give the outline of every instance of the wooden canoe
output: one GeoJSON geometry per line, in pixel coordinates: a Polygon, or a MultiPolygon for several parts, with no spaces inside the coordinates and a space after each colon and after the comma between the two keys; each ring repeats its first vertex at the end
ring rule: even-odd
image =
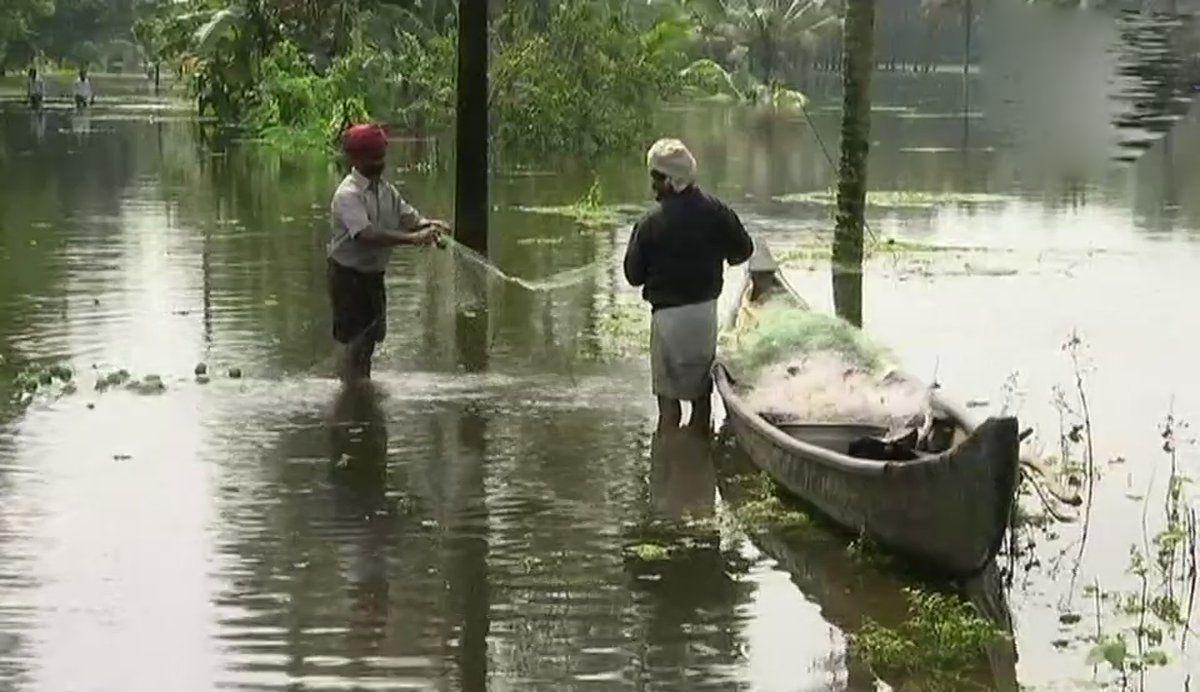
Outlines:
{"type": "MultiPolygon", "coordinates": [[[[778,427],[750,408],[739,393],[727,367],[719,360],[714,366],[714,381],[727,413],[727,420],[740,446],[756,464],[795,496],[844,529],[869,538],[877,545],[908,559],[916,570],[958,578],[978,573],[991,562],[1002,542],[1012,509],[1018,476],[1019,434],[1015,417],[991,418],[976,424],[963,409],[935,395],[932,403],[936,412],[951,419],[956,427],[954,443],[944,452],[908,461],[886,461],[856,458],[846,454],[850,441],[867,433],[880,433],[879,429],[837,421],[778,427]]],[[[750,281],[743,293],[743,302],[780,298],[793,301],[798,309],[810,309],[784,278],[762,243],[750,266],[750,281]]]]}

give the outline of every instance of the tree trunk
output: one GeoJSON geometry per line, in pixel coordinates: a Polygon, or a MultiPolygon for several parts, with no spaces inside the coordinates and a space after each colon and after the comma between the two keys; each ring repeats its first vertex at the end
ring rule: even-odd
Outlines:
{"type": "Polygon", "coordinates": [[[861,286],[864,249],[865,205],[870,127],[870,98],[869,91],[873,65],[875,0],[849,0],[844,25],[842,62],[843,70],[843,110],[841,134],[841,156],[838,174],[837,209],[832,262],[835,306],[838,315],[857,326],[862,325],[861,286]]]}
{"type": "Polygon", "coordinates": [[[965,0],[963,7],[964,44],[962,62],[963,84],[963,103],[964,113],[968,111],[969,107],[969,69],[970,51],[972,36],[973,10],[971,0],[965,0]]]}
{"type": "Polygon", "coordinates": [[[456,237],[469,247],[483,254],[487,252],[488,228],[488,15],[487,0],[462,0],[459,7],[458,47],[457,114],[455,227],[456,237]]]}

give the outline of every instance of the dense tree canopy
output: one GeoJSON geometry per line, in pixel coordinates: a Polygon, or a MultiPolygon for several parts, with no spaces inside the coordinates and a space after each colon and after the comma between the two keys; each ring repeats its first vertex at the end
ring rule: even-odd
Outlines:
{"type": "MultiPolygon", "coordinates": [[[[371,116],[408,129],[445,129],[452,119],[455,70],[457,0],[10,0],[0,23],[0,47],[8,67],[19,67],[36,58],[46,64],[132,70],[138,62],[175,71],[202,112],[269,139],[322,142],[346,120],[371,116]]],[[[655,104],[677,96],[718,97],[788,109],[804,103],[802,92],[813,63],[840,38],[841,0],[492,0],[491,13],[493,132],[501,143],[544,151],[587,152],[639,141],[655,104]]]]}

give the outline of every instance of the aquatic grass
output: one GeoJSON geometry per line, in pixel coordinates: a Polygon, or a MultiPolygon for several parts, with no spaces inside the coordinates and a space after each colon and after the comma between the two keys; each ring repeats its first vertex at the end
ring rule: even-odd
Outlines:
{"type": "Polygon", "coordinates": [[[1005,633],[991,621],[978,614],[971,604],[953,595],[905,588],[908,605],[907,619],[895,627],[886,627],[867,617],[859,632],[850,637],[852,648],[877,675],[898,674],[920,680],[920,689],[958,689],[969,686],[968,675],[984,662],[986,647],[1006,637],[1005,633]]]}
{"type": "MultiPolygon", "coordinates": [[[[1179,468],[1178,450],[1181,445],[1195,443],[1180,434],[1188,425],[1169,411],[1158,430],[1163,452],[1167,455],[1169,476],[1161,497],[1165,523],[1152,536],[1147,527],[1154,494],[1153,472],[1146,491],[1138,496],[1142,503],[1142,541],[1130,546],[1126,572],[1133,580],[1133,586],[1101,593],[1097,580],[1082,590],[1094,600],[1095,620],[1094,634],[1078,637],[1089,644],[1086,661],[1089,666],[1106,668],[1115,676],[1113,683],[1125,689],[1131,686],[1146,689],[1145,675],[1148,669],[1171,665],[1174,655],[1186,651],[1193,617],[1197,575],[1197,518],[1186,490],[1192,479],[1179,468]],[[1103,603],[1114,623],[1105,627],[1103,603]]],[[[1062,435],[1064,447],[1086,446],[1086,426],[1068,417],[1062,435]]],[[[1077,614],[1067,612],[1059,620],[1073,627],[1081,621],[1077,614]]],[[[1087,473],[1087,465],[1079,462],[1080,471],[1087,473]]],[[[1062,392],[1055,394],[1061,402],[1062,392]]]]}
{"type": "Polygon", "coordinates": [[[645,542],[626,547],[625,552],[628,556],[644,562],[649,562],[664,561],[670,558],[671,551],[669,547],[657,543],[649,542],[645,542]]]}
{"type": "MultiPolygon", "coordinates": [[[[966,245],[942,245],[901,238],[873,236],[864,240],[865,259],[887,258],[897,262],[895,268],[901,275],[914,274],[933,275],[933,261],[945,261],[952,257],[963,262],[962,268],[954,271],[940,271],[941,274],[960,272],[966,275],[988,275],[1003,276],[1015,274],[1016,270],[1009,268],[991,268],[974,266],[967,258],[974,256],[1008,254],[1014,252],[1008,249],[966,245]]],[[[831,233],[815,232],[806,235],[801,243],[791,245],[774,253],[776,261],[784,267],[801,265],[814,269],[832,260],[832,248],[833,238],[831,233]]]]}
{"type": "Polygon", "coordinates": [[[764,471],[753,474],[735,477],[730,481],[736,484],[741,492],[741,496],[735,502],[725,506],[720,520],[726,527],[737,528],[748,533],[753,533],[771,530],[787,530],[807,527],[812,524],[812,519],[804,512],[786,503],[781,496],[783,491],[774,480],[764,471]]]}
{"type": "Polygon", "coordinates": [[[588,230],[609,230],[633,219],[632,208],[626,205],[614,205],[591,208],[571,204],[558,206],[518,206],[514,209],[524,213],[563,217],[588,230]]]}
{"type": "Polygon", "coordinates": [[[526,213],[564,217],[587,230],[608,230],[625,223],[630,222],[644,211],[640,206],[624,204],[605,205],[602,186],[597,178],[578,201],[571,204],[554,206],[515,206],[516,210],[526,213]]]}
{"type": "MultiPolygon", "coordinates": [[[[1003,204],[1015,200],[1015,196],[1003,194],[972,192],[896,190],[872,190],[867,193],[867,203],[868,207],[899,209],[930,209],[945,206],[974,206],[1003,204]]],[[[774,201],[789,204],[808,204],[830,206],[836,203],[835,193],[831,190],[795,193],[773,197],[774,201]]]]}

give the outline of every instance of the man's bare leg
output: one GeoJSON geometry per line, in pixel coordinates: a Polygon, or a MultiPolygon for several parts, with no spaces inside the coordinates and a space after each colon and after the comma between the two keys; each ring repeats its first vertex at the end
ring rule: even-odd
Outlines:
{"type": "Polygon", "coordinates": [[[367,339],[357,338],[346,345],[343,356],[342,371],[342,380],[347,383],[371,379],[371,366],[375,343],[367,339]]]}
{"type": "Polygon", "coordinates": [[[711,398],[711,394],[691,402],[691,413],[688,425],[691,429],[705,431],[710,430],[712,413],[711,398]]]}
{"type": "Polygon", "coordinates": [[[659,396],[658,401],[659,416],[658,423],[659,430],[666,430],[678,428],[682,420],[682,407],[679,401],[665,397],[659,396]]]}
{"type": "Polygon", "coordinates": [[[356,371],[354,348],[353,342],[343,345],[340,356],[338,368],[340,378],[344,384],[351,384],[357,380],[356,371]]]}

